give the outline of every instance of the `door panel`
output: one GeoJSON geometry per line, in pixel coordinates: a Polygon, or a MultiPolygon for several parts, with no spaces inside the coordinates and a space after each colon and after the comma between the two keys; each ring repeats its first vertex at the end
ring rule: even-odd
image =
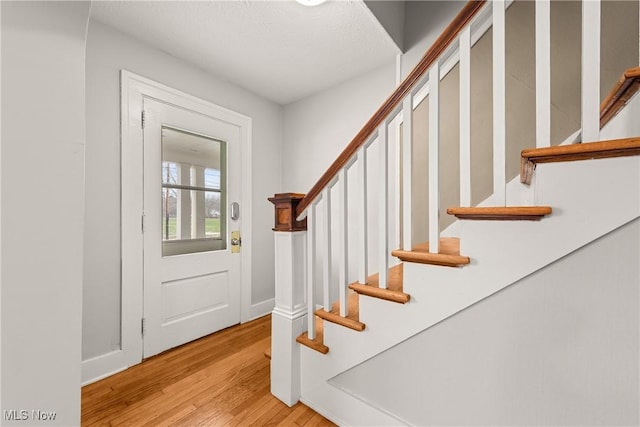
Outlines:
{"type": "Polygon", "coordinates": [[[228,203],[240,201],[240,184],[239,127],[223,121],[145,97],[144,158],[144,315],[145,321],[144,358],[240,322],[240,254],[231,253],[229,230],[241,230],[240,219],[230,219],[228,203]]]}
{"type": "Polygon", "coordinates": [[[229,285],[229,274],[225,271],[200,276],[188,277],[172,281],[167,281],[162,283],[162,325],[177,321],[190,316],[217,309],[227,306],[229,302],[227,290],[229,285]]]}

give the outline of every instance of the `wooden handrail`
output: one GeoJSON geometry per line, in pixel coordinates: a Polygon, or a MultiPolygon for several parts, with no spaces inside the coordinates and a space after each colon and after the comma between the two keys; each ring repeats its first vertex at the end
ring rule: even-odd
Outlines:
{"type": "Polygon", "coordinates": [[[414,86],[440,56],[451,44],[465,27],[478,13],[485,4],[487,0],[470,0],[442,33],[411,72],[375,113],[325,172],[297,206],[296,214],[298,218],[347,163],[352,156],[356,154],[358,150],[411,90],[414,86]]]}

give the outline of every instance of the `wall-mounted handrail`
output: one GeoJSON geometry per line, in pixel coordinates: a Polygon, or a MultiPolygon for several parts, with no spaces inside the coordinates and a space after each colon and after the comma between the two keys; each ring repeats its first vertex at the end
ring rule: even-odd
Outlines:
{"type": "Polygon", "coordinates": [[[359,149],[380,126],[418,82],[445,50],[456,40],[458,35],[480,11],[487,0],[470,0],[462,9],[449,25],[445,29],[416,66],[369,120],[309,191],[299,204],[296,211],[296,216],[300,218],[312,202],[321,194],[323,190],[356,153],[359,149]]]}

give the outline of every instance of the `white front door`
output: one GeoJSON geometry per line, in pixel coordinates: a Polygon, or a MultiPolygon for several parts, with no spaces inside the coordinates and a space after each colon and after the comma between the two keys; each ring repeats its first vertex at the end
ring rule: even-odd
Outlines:
{"type": "Polygon", "coordinates": [[[143,357],[148,357],[240,322],[240,286],[241,258],[239,252],[241,171],[240,164],[240,128],[222,120],[145,97],[144,102],[144,258],[144,344],[143,357]]]}

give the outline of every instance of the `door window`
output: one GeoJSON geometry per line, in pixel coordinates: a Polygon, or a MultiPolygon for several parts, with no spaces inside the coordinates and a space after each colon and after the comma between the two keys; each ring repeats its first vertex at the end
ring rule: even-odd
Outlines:
{"type": "Polygon", "coordinates": [[[162,216],[161,220],[162,234],[162,255],[166,256],[226,249],[226,142],[217,139],[166,126],[162,126],[162,216]]]}

